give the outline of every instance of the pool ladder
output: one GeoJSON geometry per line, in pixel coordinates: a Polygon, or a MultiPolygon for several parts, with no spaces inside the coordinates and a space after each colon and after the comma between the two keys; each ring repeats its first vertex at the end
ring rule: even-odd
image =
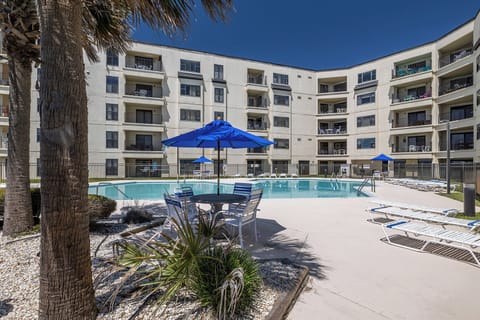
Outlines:
{"type": "Polygon", "coordinates": [[[330,178],[330,185],[332,189],[332,190],[336,191],[334,190],[339,190],[340,188],[336,174],[333,172],[330,178]]]}
{"type": "Polygon", "coordinates": [[[374,192],[375,192],[375,179],[372,177],[366,177],[362,182],[360,186],[358,187],[357,191],[358,195],[366,185],[370,182],[371,191],[374,192]]]}
{"type": "Polygon", "coordinates": [[[115,189],[121,194],[128,200],[133,200],[133,198],[129,197],[126,193],[119,189],[115,184],[108,182],[100,182],[102,183],[98,183],[96,187],[96,195],[98,195],[98,190],[99,186],[103,185],[107,185],[111,186],[115,189]]]}

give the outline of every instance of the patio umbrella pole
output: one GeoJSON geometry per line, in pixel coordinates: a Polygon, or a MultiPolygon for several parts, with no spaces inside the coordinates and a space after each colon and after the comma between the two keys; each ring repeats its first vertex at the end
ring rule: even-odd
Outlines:
{"type": "Polygon", "coordinates": [[[218,151],[217,160],[217,195],[221,194],[220,193],[220,140],[217,140],[217,153],[218,151]]]}

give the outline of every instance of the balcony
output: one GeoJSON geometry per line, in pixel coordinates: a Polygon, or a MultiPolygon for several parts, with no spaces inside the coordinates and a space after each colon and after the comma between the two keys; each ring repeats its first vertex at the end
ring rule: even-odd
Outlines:
{"type": "Polygon", "coordinates": [[[414,120],[400,119],[398,120],[393,122],[392,124],[392,128],[396,128],[413,127],[417,126],[430,125],[432,124],[432,120],[430,119],[426,119],[421,120],[419,119],[414,120]]]}
{"type": "Polygon", "coordinates": [[[340,149],[319,149],[317,156],[322,156],[326,157],[333,156],[346,156],[347,154],[347,150],[343,148],[338,148],[340,149]]]}
{"type": "Polygon", "coordinates": [[[150,112],[143,110],[139,112],[135,111],[131,112],[126,112],[125,115],[124,125],[122,128],[127,131],[134,131],[136,130],[154,132],[163,132],[165,127],[162,121],[161,113],[156,111],[150,112]]]}
{"type": "Polygon", "coordinates": [[[259,70],[253,70],[249,69],[247,73],[247,81],[246,88],[248,91],[257,92],[261,92],[263,93],[268,92],[267,79],[265,75],[264,77],[264,72],[259,70]]]}
{"type": "Polygon", "coordinates": [[[473,86],[473,78],[472,76],[468,76],[466,77],[459,78],[453,79],[449,79],[442,81],[440,86],[439,89],[439,95],[442,95],[469,87],[473,86]]]}
{"type": "Polygon", "coordinates": [[[341,114],[346,114],[347,112],[347,104],[346,102],[342,102],[340,103],[330,104],[320,103],[318,106],[318,115],[322,115],[341,114]]]}
{"type": "Polygon", "coordinates": [[[332,136],[345,135],[347,134],[347,130],[343,127],[337,127],[335,128],[319,128],[318,131],[318,135],[327,136],[331,135],[332,136]]]}
{"type": "Polygon", "coordinates": [[[412,75],[419,73],[426,72],[431,70],[431,67],[432,66],[428,65],[426,66],[415,68],[409,68],[407,67],[403,68],[399,68],[395,70],[392,70],[392,79],[396,79],[412,75]]]}
{"type": "Polygon", "coordinates": [[[254,131],[264,131],[268,130],[268,124],[264,122],[254,122],[248,121],[247,124],[247,130],[254,131]]]}
{"type": "Polygon", "coordinates": [[[398,145],[393,145],[392,149],[392,153],[410,153],[414,152],[417,153],[432,152],[432,146],[430,145],[404,145],[396,146],[398,145]]]}
{"type": "Polygon", "coordinates": [[[132,83],[126,83],[125,87],[124,102],[133,104],[154,105],[164,105],[164,100],[161,86],[157,85],[143,85],[132,83]]]}
{"type": "Polygon", "coordinates": [[[431,98],[431,94],[430,92],[419,95],[411,94],[394,96],[393,95],[391,104],[401,103],[410,102],[418,100],[431,98]]]}
{"type": "Polygon", "coordinates": [[[471,47],[467,47],[448,53],[441,56],[439,60],[439,67],[441,68],[448,65],[460,60],[471,55],[472,55],[473,51],[471,47]]]}
{"type": "Polygon", "coordinates": [[[473,110],[473,104],[472,106],[464,108],[458,109],[453,108],[448,112],[444,112],[439,114],[439,123],[443,121],[456,121],[461,120],[470,119],[474,117],[473,110]]]}
{"type": "Polygon", "coordinates": [[[347,91],[347,83],[343,82],[335,84],[321,83],[319,81],[318,94],[329,94],[342,93],[346,93],[347,91]]]}
{"type": "Polygon", "coordinates": [[[267,153],[267,148],[265,147],[259,147],[257,148],[247,148],[247,153],[249,154],[262,155],[266,155],[267,153]]]}

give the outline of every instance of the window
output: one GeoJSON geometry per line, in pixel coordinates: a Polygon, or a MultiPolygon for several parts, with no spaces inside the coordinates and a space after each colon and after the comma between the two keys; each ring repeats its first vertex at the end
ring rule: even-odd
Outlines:
{"type": "Polygon", "coordinates": [[[224,112],[215,111],[214,114],[214,120],[221,119],[223,120],[224,118],[224,112]]]}
{"type": "Polygon", "coordinates": [[[278,84],[288,85],[288,75],[283,74],[273,73],[273,83],[278,84]]]}
{"type": "Polygon", "coordinates": [[[145,57],[135,56],[135,68],[140,69],[149,70],[153,70],[153,58],[145,57]]]}
{"type": "Polygon", "coordinates": [[[201,121],[200,118],[201,113],[200,112],[199,110],[181,109],[180,112],[180,120],[185,121],[197,121],[197,122],[201,121]]]}
{"type": "Polygon", "coordinates": [[[41,107],[40,98],[37,98],[37,112],[40,113],[41,111],[41,107]]]}
{"type": "Polygon", "coordinates": [[[480,104],[480,90],[477,90],[476,96],[477,102],[477,106],[479,106],[480,104]]]}
{"type": "Polygon", "coordinates": [[[288,128],[289,126],[289,118],[287,117],[274,117],[274,126],[277,127],[283,127],[288,128]]]}
{"type": "Polygon", "coordinates": [[[224,80],[223,69],[223,65],[214,64],[214,79],[217,80],[224,80]]]}
{"type": "Polygon", "coordinates": [[[473,132],[468,132],[464,133],[452,133],[451,136],[451,148],[452,150],[456,150],[473,149],[473,132]]]}
{"type": "Polygon", "coordinates": [[[109,176],[117,176],[118,174],[118,159],[106,159],[106,175],[109,176]]]}
{"type": "Polygon", "coordinates": [[[336,92],[340,92],[347,91],[347,86],[346,82],[342,82],[342,83],[335,84],[333,87],[333,91],[336,92]]]}
{"type": "Polygon", "coordinates": [[[365,82],[376,80],[376,70],[373,70],[369,71],[361,73],[358,74],[358,84],[365,82]]]}
{"type": "Polygon", "coordinates": [[[426,63],[427,63],[426,60],[422,60],[424,61],[421,61],[413,63],[408,64],[407,67],[409,69],[417,70],[417,69],[426,67],[427,66],[426,63]]]}
{"type": "Polygon", "coordinates": [[[374,126],[375,124],[375,115],[368,115],[370,116],[357,117],[357,127],[361,127],[374,126]]]}
{"type": "Polygon", "coordinates": [[[118,93],[118,77],[112,76],[107,76],[106,79],[106,92],[109,93],[118,93]]]}
{"type": "Polygon", "coordinates": [[[200,97],[201,93],[201,90],[199,85],[195,85],[181,84],[181,88],[180,92],[182,96],[187,96],[200,97]]]}
{"type": "Polygon", "coordinates": [[[140,110],[136,110],[136,123],[141,123],[152,124],[153,122],[153,115],[152,110],[142,110],[138,109],[140,110]]]}
{"type": "Polygon", "coordinates": [[[274,104],[278,105],[282,105],[287,106],[289,105],[289,96],[279,95],[274,95],[274,104]]]}
{"type": "Polygon", "coordinates": [[[357,139],[357,149],[371,149],[375,148],[375,138],[361,138],[357,139]]]}
{"type": "Polygon", "coordinates": [[[408,113],[408,126],[421,125],[427,124],[426,123],[426,112],[424,111],[419,111],[417,112],[412,112],[408,113]]]}
{"type": "Polygon", "coordinates": [[[477,124],[477,137],[476,135],[477,140],[480,140],[480,124],[477,124]]]}
{"type": "Polygon", "coordinates": [[[224,88],[214,88],[214,101],[218,103],[223,103],[224,101],[224,88]]]}
{"type": "Polygon", "coordinates": [[[145,135],[137,134],[136,137],[136,149],[139,150],[153,150],[152,135],[145,135]]]}
{"type": "Polygon", "coordinates": [[[408,142],[409,149],[410,151],[410,146],[412,146],[421,147],[426,145],[426,137],[424,136],[409,136],[408,139],[407,144],[408,142]]]}
{"type": "Polygon", "coordinates": [[[118,148],[118,132],[116,131],[107,131],[106,134],[106,148],[118,148]]]}
{"type": "Polygon", "coordinates": [[[289,140],[287,139],[274,139],[274,149],[289,149],[289,140]]]}
{"type": "Polygon", "coordinates": [[[452,121],[456,120],[460,120],[473,117],[473,105],[465,105],[467,106],[462,106],[452,107],[450,110],[450,120],[452,121]]]}
{"type": "Polygon", "coordinates": [[[200,62],[198,61],[194,61],[181,59],[180,62],[180,70],[183,71],[200,73],[200,62]]]}
{"type": "Polygon", "coordinates": [[[114,104],[106,103],[106,120],[111,120],[118,121],[118,104],[114,104]]]}
{"type": "Polygon", "coordinates": [[[40,142],[40,138],[41,132],[40,128],[37,128],[36,131],[36,142],[40,142]]]}
{"type": "Polygon", "coordinates": [[[370,103],[374,103],[375,101],[375,92],[373,92],[369,93],[360,95],[357,96],[357,105],[367,104],[370,103]]]}
{"type": "Polygon", "coordinates": [[[107,54],[106,52],[107,58],[107,65],[110,66],[118,66],[119,64],[119,57],[118,53],[111,49],[107,49],[107,54]]]}
{"type": "Polygon", "coordinates": [[[480,70],[480,55],[478,55],[476,59],[476,72],[479,72],[480,70]]]}

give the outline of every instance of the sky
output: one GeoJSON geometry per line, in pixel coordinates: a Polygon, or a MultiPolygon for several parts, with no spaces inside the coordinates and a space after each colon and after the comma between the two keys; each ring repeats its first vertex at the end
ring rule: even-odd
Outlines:
{"type": "Polygon", "coordinates": [[[234,10],[230,13],[226,22],[212,22],[199,4],[197,7],[186,34],[169,37],[144,25],[138,26],[133,35],[134,40],[214,53],[316,70],[344,68],[433,41],[473,18],[480,8],[480,1],[476,0],[346,0],[341,1],[325,0],[234,0],[234,10]]]}

